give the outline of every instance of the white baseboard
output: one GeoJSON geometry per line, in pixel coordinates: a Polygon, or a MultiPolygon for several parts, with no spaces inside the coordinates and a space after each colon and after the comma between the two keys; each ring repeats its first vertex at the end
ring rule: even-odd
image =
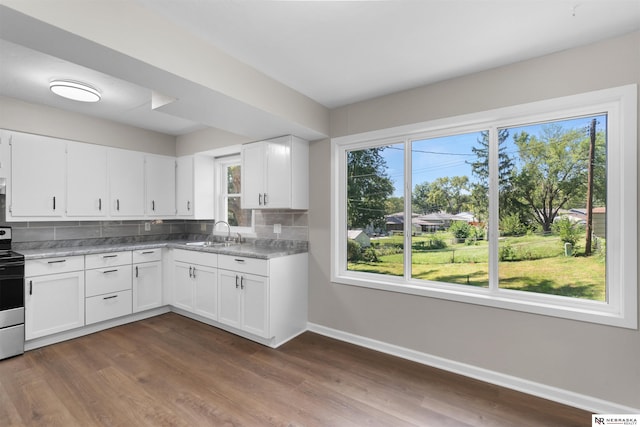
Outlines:
{"type": "Polygon", "coordinates": [[[399,357],[433,367],[525,393],[588,411],[595,414],[640,414],[640,409],[627,406],[535,382],[436,356],[368,338],[308,322],[308,330],[325,336],[399,357]]]}

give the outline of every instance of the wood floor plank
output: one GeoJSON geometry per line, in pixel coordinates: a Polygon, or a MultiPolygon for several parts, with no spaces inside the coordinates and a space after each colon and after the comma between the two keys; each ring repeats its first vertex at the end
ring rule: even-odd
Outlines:
{"type": "Polygon", "coordinates": [[[0,426],[58,426],[62,427],[123,426],[319,426],[518,426],[580,426],[590,424],[590,413],[562,405],[307,332],[277,349],[268,348],[226,332],[172,313],[162,315],[32,351],[0,362],[0,426]]]}

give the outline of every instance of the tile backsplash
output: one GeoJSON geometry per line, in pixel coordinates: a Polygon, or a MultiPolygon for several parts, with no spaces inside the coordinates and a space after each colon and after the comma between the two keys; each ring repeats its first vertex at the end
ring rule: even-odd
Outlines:
{"type": "MultiPolygon", "coordinates": [[[[215,221],[170,219],[172,220],[91,221],[58,221],[36,222],[17,222],[1,223],[12,227],[12,235],[14,243],[103,238],[136,236],[145,237],[192,234],[210,234],[215,221]],[[148,222],[149,230],[145,232],[145,226],[148,222]]],[[[308,241],[308,216],[307,211],[276,210],[278,211],[255,211],[255,237],[259,239],[274,239],[308,241]],[[274,232],[274,224],[281,224],[281,232],[278,236],[274,232]]]]}

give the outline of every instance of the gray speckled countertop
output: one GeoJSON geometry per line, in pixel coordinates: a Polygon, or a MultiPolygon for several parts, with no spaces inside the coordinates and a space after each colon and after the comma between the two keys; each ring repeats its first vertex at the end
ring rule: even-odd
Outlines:
{"type": "Polygon", "coordinates": [[[83,255],[123,251],[159,248],[170,248],[237,256],[241,256],[262,259],[267,259],[307,252],[307,247],[303,245],[288,244],[284,241],[253,242],[238,244],[232,244],[228,246],[200,246],[188,245],[189,241],[181,240],[120,243],[94,245],[85,245],[23,249],[14,250],[24,255],[26,260],[83,255]]]}

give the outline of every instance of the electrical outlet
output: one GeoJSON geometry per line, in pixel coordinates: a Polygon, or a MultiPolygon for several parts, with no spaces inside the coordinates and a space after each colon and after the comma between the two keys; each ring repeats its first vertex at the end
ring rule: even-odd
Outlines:
{"type": "Polygon", "coordinates": [[[281,224],[274,224],[273,228],[273,232],[276,234],[280,234],[281,232],[281,224]]]}
{"type": "Polygon", "coordinates": [[[146,231],[150,231],[151,227],[151,224],[149,222],[145,222],[144,225],[144,230],[146,231]]]}

